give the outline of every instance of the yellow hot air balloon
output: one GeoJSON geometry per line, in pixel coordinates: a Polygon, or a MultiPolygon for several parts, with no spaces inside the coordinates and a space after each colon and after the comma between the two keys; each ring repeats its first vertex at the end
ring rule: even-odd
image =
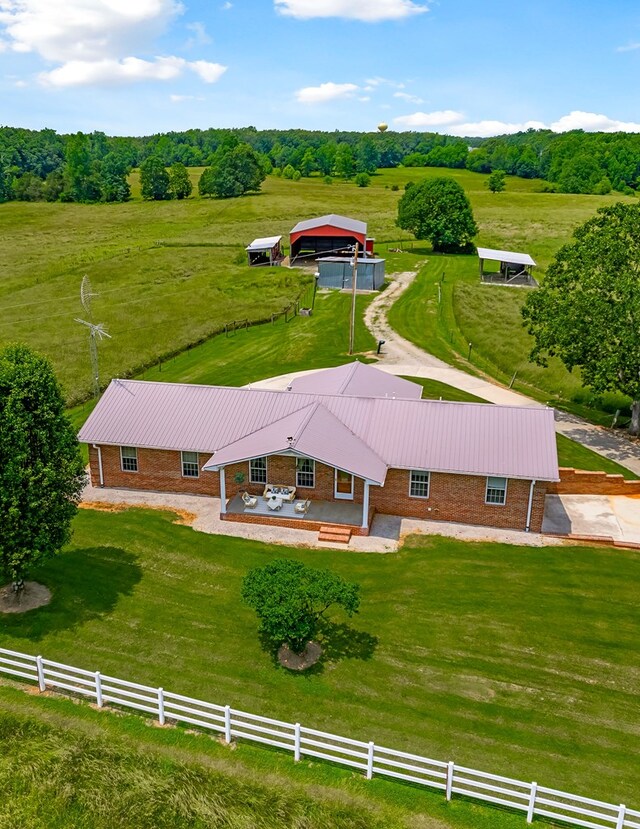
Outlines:
{"type": "Polygon", "coordinates": [[[388,129],[388,125],[383,122],[378,125],[378,130],[380,133],[384,133],[388,129]]]}

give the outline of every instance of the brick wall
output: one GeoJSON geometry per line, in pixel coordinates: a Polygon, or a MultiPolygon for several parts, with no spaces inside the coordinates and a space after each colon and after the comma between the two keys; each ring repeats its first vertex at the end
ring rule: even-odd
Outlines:
{"type": "MultiPolygon", "coordinates": [[[[510,529],[524,530],[526,523],[530,481],[510,479],[507,484],[506,505],[485,505],[486,477],[437,473],[431,474],[429,495],[428,499],[409,497],[410,474],[408,470],[389,469],[384,488],[370,487],[370,502],[377,512],[416,518],[464,523],[510,529]]],[[[546,484],[542,482],[535,485],[531,519],[531,532],[541,531],[546,484]]]]}
{"type": "MultiPolygon", "coordinates": [[[[503,506],[485,504],[486,477],[432,473],[429,499],[409,497],[409,470],[390,469],[384,487],[371,486],[370,491],[370,506],[377,512],[408,517],[447,521],[521,530],[525,528],[530,481],[508,480],[507,503],[503,506]]],[[[138,472],[122,472],[119,447],[102,446],[102,457],[105,486],[219,496],[219,473],[201,471],[198,479],[182,477],[180,451],[138,449],[138,472]]],[[[334,501],[334,469],[316,462],[315,488],[299,488],[296,494],[300,498],[334,501]]],[[[251,494],[262,494],[265,485],[249,483],[249,463],[228,466],[225,471],[226,495],[231,498],[240,491],[248,490],[251,494]],[[236,483],[233,478],[239,472],[244,473],[244,483],[236,483]]],[[[291,456],[270,456],[267,461],[267,479],[270,484],[296,486],[295,458],[291,456]]],[[[541,530],[547,484],[540,483],[535,486],[530,530],[537,532],[541,530]]],[[[91,475],[94,486],[99,486],[97,450],[90,446],[91,475]]],[[[362,503],[364,482],[356,477],[354,484],[354,503],[362,503]]],[[[199,454],[200,467],[211,457],[210,453],[199,454]]]]}
{"type": "Polygon", "coordinates": [[[625,480],[622,475],[614,475],[603,472],[595,472],[578,470],[571,468],[560,468],[560,482],[549,484],[548,493],[553,494],[635,495],[640,495],[640,480],[625,480]]]}

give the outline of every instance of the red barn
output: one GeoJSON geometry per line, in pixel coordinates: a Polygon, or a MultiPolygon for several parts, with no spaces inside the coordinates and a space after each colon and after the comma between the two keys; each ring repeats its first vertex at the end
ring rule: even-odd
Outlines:
{"type": "Polygon", "coordinates": [[[361,251],[368,251],[372,246],[374,240],[367,240],[367,226],[364,222],[346,217],[333,214],[323,216],[299,222],[290,232],[290,251],[291,263],[297,258],[314,257],[331,253],[348,253],[353,246],[358,243],[361,251]]]}

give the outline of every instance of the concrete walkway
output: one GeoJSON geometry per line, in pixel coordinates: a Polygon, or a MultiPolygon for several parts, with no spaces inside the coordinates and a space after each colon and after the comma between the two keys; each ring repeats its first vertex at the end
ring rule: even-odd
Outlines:
{"type": "Polygon", "coordinates": [[[179,517],[179,522],[192,527],[195,531],[212,534],[238,537],[268,543],[310,548],[373,553],[388,553],[397,551],[402,545],[404,537],[411,534],[439,535],[467,541],[497,542],[526,546],[562,545],[562,540],[537,534],[441,522],[407,519],[381,514],[375,515],[369,537],[353,536],[348,546],[318,541],[317,531],[298,530],[274,525],[245,524],[219,520],[220,499],[206,496],[166,493],[110,488],[96,488],[88,484],[83,493],[81,507],[115,511],[135,507],[174,511],[179,517]]]}
{"type": "MultiPolygon", "coordinates": [[[[539,407],[544,405],[524,395],[508,389],[489,379],[473,376],[440,360],[399,335],[388,323],[388,310],[416,277],[415,271],[396,274],[392,283],[386,290],[378,294],[368,307],[363,320],[376,340],[385,340],[377,368],[396,375],[411,376],[435,380],[472,394],[494,404],[518,406],[539,407]]],[[[570,414],[556,410],[556,431],[581,444],[598,454],[616,462],[640,476],[640,447],[622,435],[617,434],[570,414]]],[[[286,374],[270,378],[251,384],[255,388],[284,389],[296,377],[314,372],[306,371],[286,374]]]]}

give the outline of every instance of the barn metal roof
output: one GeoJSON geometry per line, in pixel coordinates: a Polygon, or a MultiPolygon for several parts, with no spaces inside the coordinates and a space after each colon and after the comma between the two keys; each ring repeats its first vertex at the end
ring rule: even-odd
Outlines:
{"type": "Polygon", "coordinates": [[[329,225],[348,231],[366,236],[367,226],[365,222],[335,214],[329,214],[316,218],[302,221],[296,224],[294,228],[290,231],[291,234],[313,229],[319,227],[329,225]]]}
{"type": "Polygon", "coordinates": [[[477,247],[477,251],[479,259],[485,259],[502,262],[524,265],[536,266],[537,264],[529,254],[477,247]]]}
{"type": "MultiPolygon", "coordinates": [[[[113,380],[79,434],[82,442],[215,453],[270,426],[287,417],[318,403],[314,423],[303,444],[308,451],[331,451],[336,466],[355,473],[364,463],[372,480],[378,479],[369,466],[374,455],[388,467],[542,480],[559,480],[553,409],[410,399],[361,397],[342,394],[335,395],[124,380],[113,380]],[[345,429],[358,440],[345,440],[345,429]]],[[[265,448],[271,431],[263,432],[265,448]]]]}
{"type": "Polygon", "coordinates": [[[275,245],[281,241],[282,236],[277,236],[258,238],[252,241],[246,248],[247,251],[254,251],[271,250],[275,245]]]}
{"type": "Polygon", "coordinates": [[[289,390],[300,393],[339,395],[348,395],[363,397],[420,399],[422,395],[422,387],[418,384],[385,372],[365,363],[355,361],[338,367],[321,370],[295,378],[290,384],[289,390]]]}

